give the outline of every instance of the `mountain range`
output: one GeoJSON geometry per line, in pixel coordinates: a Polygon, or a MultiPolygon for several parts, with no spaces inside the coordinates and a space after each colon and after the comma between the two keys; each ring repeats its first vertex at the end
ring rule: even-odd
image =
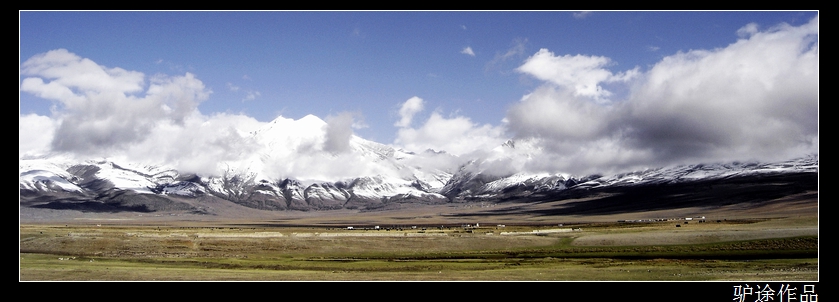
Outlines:
{"type": "Polygon", "coordinates": [[[182,211],[206,214],[215,214],[201,203],[209,199],[223,200],[256,209],[276,211],[316,211],[342,209],[369,211],[392,209],[407,205],[477,202],[535,202],[597,196],[594,200],[555,210],[564,213],[614,213],[629,207],[655,209],[690,206],[754,202],[807,192],[818,192],[818,154],[780,162],[739,162],[685,165],[647,169],[609,175],[574,175],[563,173],[528,172],[497,168],[498,164],[524,161],[539,148],[532,139],[512,140],[474,157],[458,156],[435,150],[412,152],[366,140],[353,135],[344,136],[331,134],[326,123],[313,115],[297,120],[278,118],[259,130],[238,134],[242,155],[235,160],[218,161],[216,173],[179,171],[175,165],[142,163],[123,158],[81,159],[68,153],[21,157],[19,161],[19,181],[20,205],[24,207],[75,210],[89,212],[137,212],[182,211]]]}

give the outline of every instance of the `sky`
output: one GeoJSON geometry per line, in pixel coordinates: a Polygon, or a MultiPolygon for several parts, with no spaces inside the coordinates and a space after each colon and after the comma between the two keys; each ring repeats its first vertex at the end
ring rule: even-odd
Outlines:
{"type": "MultiPolygon", "coordinates": [[[[758,12],[334,12],[58,12],[20,11],[20,156],[62,151],[77,154],[122,154],[139,157],[174,142],[155,140],[163,135],[194,143],[177,148],[197,148],[227,159],[229,146],[221,147],[230,128],[255,129],[278,118],[298,120],[310,114],[319,117],[340,140],[328,140],[322,149],[328,151],[343,146],[350,135],[412,151],[443,150],[460,157],[496,147],[507,140],[532,141],[539,151],[534,160],[515,168],[524,170],[587,173],[622,170],[661,165],[738,160],[778,160],[818,152],[818,11],[758,12]],[[195,138],[196,129],[214,133],[195,138]]],[[[177,161],[174,150],[157,159],[177,161]]]]}

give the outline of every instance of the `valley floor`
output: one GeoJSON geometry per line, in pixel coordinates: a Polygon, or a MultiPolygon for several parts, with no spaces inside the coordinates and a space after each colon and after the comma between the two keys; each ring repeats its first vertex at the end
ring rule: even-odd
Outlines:
{"type": "Polygon", "coordinates": [[[424,226],[394,225],[371,229],[319,226],[281,226],[262,223],[248,224],[193,224],[182,222],[163,226],[104,224],[88,222],[62,225],[25,224],[20,227],[20,280],[371,280],[468,280],[491,281],[516,280],[543,281],[613,281],[792,280],[817,281],[819,274],[817,217],[792,218],[727,220],[719,222],[692,223],[678,228],[671,222],[627,223],[583,223],[567,225],[539,225],[424,226]]]}
{"type": "Polygon", "coordinates": [[[804,194],[759,203],[630,212],[608,215],[544,215],[542,209],[557,209],[574,200],[532,203],[454,203],[442,205],[409,206],[383,211],[259,211],[230,203],[206,204],[216,215],[203,215],[181,212],[153,212],[84,213],[79,211],[20,208],[20,281],[51,280],[274,280],[347,280],[502,281],[507,280],[552,281],[819,281],[819,224],[818,199],[804,194]]]}

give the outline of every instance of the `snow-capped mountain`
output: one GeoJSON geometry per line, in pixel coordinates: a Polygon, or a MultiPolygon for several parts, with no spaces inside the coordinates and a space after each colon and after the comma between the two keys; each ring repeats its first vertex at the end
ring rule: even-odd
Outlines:
{"type": "Polygon", "coordinates": [[[416,153],[398,149],[354,136],[340,136],[328,131],[327,123],[314,116],[308,116],[298,120],[279,118],[260,129],[239,135],[242,152],[250,152],[236,161],[219,162],[220,172],[215,175],[199,175],[163,165],[152,165],[132,162],[124,159],[79,159],[66,155],[19,159],[19,192],[22,206],[93,211],[118,211],[201,210],[194,201],[221,199],[256,209],[281,210],[385,209],[398,204],[436,204],[452,202],[520,200],[538,198],[557,198],[576,192],[588,192],[626,187],[655,186],[726,180],[769,175],[810,175],[807,181],[817,188],[818,155],[777,163],[746,163],[702,164],[650,169],[606,176],[596,175],[575,176],[561,173],[528,173],[509,169],[526,162],[534,152],[539,152],[538,145],[528,140],[510,141],[476,158],[461,158],[442,152],[428,151],[416,153]]]}
{"type": "Polygon", "coordinates": [[[451,176],[451,172],[437,168],[420,167],[418,160],[444,156],[434,153],[428,156],[407,152],[354,136],[347,137],[344,146],[327,150],[324,145],[330,138],[326,122],[312,115],[296,120],[278,118],[260,129],[239,135],[242,150],[252,151],[236,160],[218,163],[221,171],[218,175],[201,175],[182,173],[171,167],[146,165],[111,159],[81,160],[65,155],[36,158],[21,158],[19,167],[21,200],[23,204],[49,202],[69,203],[96,202],[108,203],[115,191],[124,194],[180,198],[215,197],[255,208],[271,210],[324,210],[346,208],[376,208],[388,202],[446,202],[446,198],[437,192],[451,176]]]}

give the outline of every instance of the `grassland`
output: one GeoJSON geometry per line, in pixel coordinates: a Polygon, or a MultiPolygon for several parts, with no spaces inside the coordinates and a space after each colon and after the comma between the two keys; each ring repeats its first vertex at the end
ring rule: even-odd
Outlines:
{"type": "Polygon", "coordinates": [[[62,224],[21,224],[20,229],[20,280],[389,280],[468,280],[589,281],[593,280],[660,281],[743,280],[818,281],[818,218],[813,216],[736,219],[675,225],[673,221],[637,223],[598,222],[567,224],[563,226],[540,224],[471,227],[431,225],[403,225],[366,230],[339,228],[333,225],[292,226],[270,222],[257,222],[229,224],[217,222],[183,222],[152,225],[77,222],[62,224]]]}

